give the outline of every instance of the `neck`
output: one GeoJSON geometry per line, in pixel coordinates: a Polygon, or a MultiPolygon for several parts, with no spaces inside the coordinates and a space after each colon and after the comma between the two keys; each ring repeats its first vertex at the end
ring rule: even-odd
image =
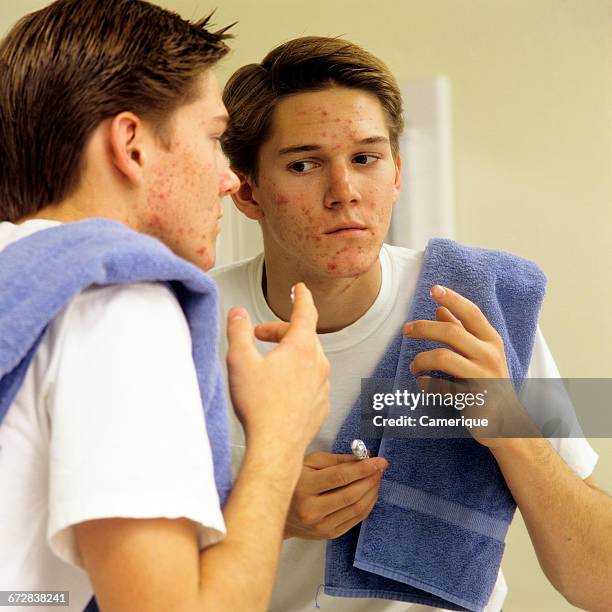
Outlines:
{"type": "Polygon", "coordinates": [[[66,223],[79,221],[95,217],[101,217],[119,221],[127,225],[132,226],[133,221],[126,212],[125,208],[119,204],[119,198],[112,197],[101,203],[98,198],[83,196],[79,194],[55,204],[49,204],[33,214],[21,217],[16,223],[22,223],[29,220],[36,219],[42,219],[62,222],[66,223]]]}
{"type": "Polygon", "coordinates": [[[298,282],[304,282],[311,292],[319,314],[317,329],[317,333],[328,333],[338,331],[353,323],[366,313],[375,301],[380,289],[382,280],[381,267],[379,257],[364,274],[355,277],[341,278],[326,277],[291,268],[283,262],[269,257],[266,253],[263,281],[263,292],[270,309],[282,320],[289,320],[292,307],[290,296],[291,287],[298,282]]]}

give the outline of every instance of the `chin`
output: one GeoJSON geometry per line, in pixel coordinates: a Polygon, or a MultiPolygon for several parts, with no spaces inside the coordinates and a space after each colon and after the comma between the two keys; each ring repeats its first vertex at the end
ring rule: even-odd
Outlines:
{"type": "Polygon", "coordinates": [[[374,253],[365,254],[363,253],[357,254],[348,253],[341,256],[332,257],[326,261],[325,272],[328,277],[339,278],[352,278],[361,276],[367,273],[378,260],[379,249],[374,253]]]}
{"type": "Polygon", "coordinates": [[[175,251],[176,254],[206,272],[210,270],[215,265],[216,255],[214,247],[201,248],[194,251],[195,250],[182,250],[182,252],[175,251]]]}

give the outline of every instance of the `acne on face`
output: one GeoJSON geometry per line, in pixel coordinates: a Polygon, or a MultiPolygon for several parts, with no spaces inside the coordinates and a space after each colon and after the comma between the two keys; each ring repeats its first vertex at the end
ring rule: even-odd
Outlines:
{"type": "Polygon", "coordinates": [[[147,177],[147,191],[140,217],[147,233],[154,235],[168,246],[177,254],[206,270],[214,264],[218,217],[221,213],[221,196],[237,184],[237,178],[228,171],[226,162],[220,151],[218,139],[224,128],[227,115],[222,102],[214,74],[207,70],[201,81],[201,97],[190,104],[179,108],[174,113],[171,126],[172,134],[169,148],[159,146],[152,149],[147,177]]]}
{"type": "Polygon", "coordinates": [[[166,223],[165,218],[169,200],[171,200],[173,188],[173,178],[171,172],[166,176],[159,176],[155,179],[147,197],[145,222],[153,235],[157,235],[164,230],[166,223]]]}
{"type": "Polygon", "coordinates": [[[388,122],[378,99],[369,92],[338,87],[290,96],[279,103],[275,111],[270,137],[261,147],[259,155],[260,174],[256,193],[263,215],[261,220],[265,243],[274,245],[273,251],[286,262],[293,262],[297,269],[308,267],[313,274],[348,277],[361,274],[375,263],[390,222],[392,206],[397,196],[395,185],[396,166],[388,141],[388,122]],[[368,228],[359,238],[331,236],[325,233],[340,222],[355,221],[368,228]],[[338,177],[347,177],[355,196],[329,207],[330,193],[337,192],[338,177]],[[316,170],[297,174],[288,169],[292,162],[313,159],[316,170]],[[282,148],[314,144],[318,149],[282,155],[278,153],[282,148]],[[378,155],[376,163],[358,165],[353,158],[361,154],[378,155]],[[363,145],[362,141],[371,138],[384,138],[385,144],[363,145]]]}
{"type": "Polygon", "coordinates": [[[177,172],[177,167],[183,164],[183,168],[193,168],[192,159],[184,148],[178,145],[173,148],[172,153],[164,166],[155,176],[148,194],[146,210],[149,233],[164,240],[175,250],[183,241],[185,237],[194,234],[194,228],[188,224],[189,216],[184,214],[183,205],[175,201],[174,194],[179,193],[191,192],[198,187],[193,174],[177,172]]]}

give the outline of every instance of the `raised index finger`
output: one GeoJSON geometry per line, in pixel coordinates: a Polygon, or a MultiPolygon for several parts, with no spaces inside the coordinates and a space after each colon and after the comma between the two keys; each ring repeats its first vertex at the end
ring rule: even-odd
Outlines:
{"type": "Polygon", "coordinates": [[[434,285],[431,290],[431,295],[434,300],[442,306],[446,307],[461,323],[466,330],[478,338],[485,341],[493,340],[499,337],[497,332],[478,307],[478,306],[463,296],[449,288],[438,285],[434,285]]]}
{"type": "Polygon", "coordinates": [[[316,327],[318,319],[318,312],[314,304],[311,292],[308,289],[305,284],[300,282],[294,286],[294,291],[295,299],[288,329],[282,341],[294,338],[296,339],[316,333],[316,327]]]}

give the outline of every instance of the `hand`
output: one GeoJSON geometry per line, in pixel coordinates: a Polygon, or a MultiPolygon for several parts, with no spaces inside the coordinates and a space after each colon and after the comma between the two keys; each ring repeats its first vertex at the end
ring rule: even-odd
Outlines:
{"type": "Polygon", "coordinates": [[[265,446],[269,457],[276,449],[286,456],[302,457],[306,447],[317,433],[329,411],[328,395],[329,391],[329,363],[323,352],[316,334],[317,312],[310,292],[302,282],[295,286],[295,303],[289,323],[284,324],[283,332],[277,335],[278,346],[264,356],[256,350],[254,332],[245,309],[235,308],[229,311],[227,324],[228,346],[227,362],[230,394],[238,417],[243,424],[248,446],[255,443],[265,446]]]}
{"type": "Polygon", "coordinates": [[[389,463],[384,458],[377,457],[359,461],[354,455],[335,454],[323,452],[315,452],[305,457],[303,470],[293,495],[285,529],[285,538],[294,537],[313,540],[318,539],[333,539],[339,537],[367,517],[378,499],[378,494],[382,476],[389,463]]]}
{"type": "Polygon", "coordinates": [[[431,290],[432,298],[441,305],[436,312],[436,321],[420,320],[407,323],[402,330],[407,337],[433,340],[450,346],[419,353],[410,365],[410,371],[416,375],[428,371],[440,371],[455,377],[456,381],[432,379],[420,381],[419,386],[431,392],[454,393],[477,393],[486,387],[487,399],[484,407],[469,407],[464,412],[465,417],[487,418],[488,426],[469,428],[470,433],[480,443],[491,448],[502,445],[504,441],[503,435],[534,435],[534,426],[518,399],[510,382],[503,341],[501,337],[474,303],[450,289],[436,285],[431,290]],[[485,385],[478,379],[497,379],[485,385]]]}
{"type": "Polygon", "coordinates": [[[436,312],[436,321],[420,320],[407,323],[402,330],[405,336],[416,338],[434,340],[447,345],[453,349],[441,348],[419,353],[410,365],[410,370],[414,375],[427,371],[440,371],[457,378],[469,379],[492,378],[501,379],[510,377],[506,361],[503,340],[476,305],[461,295],[447,288],[436,285],[431,290],[432,298],[441,305],[436,312]]]}

